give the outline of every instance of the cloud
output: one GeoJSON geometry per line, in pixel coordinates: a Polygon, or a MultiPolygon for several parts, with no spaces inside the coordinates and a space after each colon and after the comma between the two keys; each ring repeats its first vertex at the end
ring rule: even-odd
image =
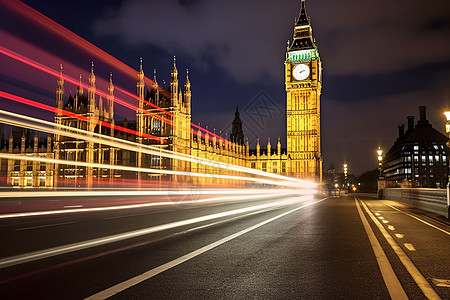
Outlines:
{"type": "MultiPolygon", "coordinates": [[[[247,0],[214,1],[200,0],[185,3],[174,0],[127,0],[115,11],[111,11],[95,22],[94,29],[100,36],[116,36],[123,42],[134,46],[151,45],[160,47],[170,53],[187,55],[197,65],[203,65],[211,62],[225,70],[235,80],[244,84],[264,79],[274,82],[280,78],[273,74],[281,72],[286,40],[292,37],[293,20],[299,13],[299,1],[247,0]]],[[[315,36],[319,44],[326,74],[333,75],[358,75],[377,74],[405,70],[425,64],[450,60],[450,18],[448,12],[450,8],[449,0],[433,0],[431,4],[420,0],[381,0],[376,2],[365,0],[316,0],[307,2],[307,11],[311,18],[315,36]]]]}
{"type": "Polygon", "coordinates": [[[122,41],[130,45],[139,46],[148,44],[160,47],[170,53],[186,55],[194,60],[195,64],[200,64],[206,60],[210,60],[215,64],[222,68],[234,79],[245,84],[266,78],[271,81],[278,80],[284,58],[282,54],[286,46],[283,37],[288,38],[292,31],[293,17],[298,14],[299,4],[293,1],[284,1],[275,5],[272,0],[228,1],[196,1],[185,6],[177,0],[125,1],[118,10],[96,21],[94,28],[97,34],[107,36],[116,36],[122,41]],[[287,17],[290,22],[285,22],[287,17]]]}
{"type": "Polygon", "coordinates": [[[316,31],[319,35],[318,39],[326,73],[330,75],[349,75],[360,74],[365,75],[378,74],[406,70],[427,64],[437,63],[450,60],[450,16],[448,12],[450,8],[450,2],[446,0],[435,0],[428,2],[417,0],[398,0],[394,1],[386,0],[372,1],[364,0],[360,1],[348,0],[333,1],[329,0],[321,0],[310,3],[313,23],[317,24],[316,31]]]}

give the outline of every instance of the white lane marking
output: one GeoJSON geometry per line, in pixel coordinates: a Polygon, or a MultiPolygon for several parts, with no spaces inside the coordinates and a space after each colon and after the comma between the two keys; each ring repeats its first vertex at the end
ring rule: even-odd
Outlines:
{"type": "Polygon", "coordinates": [[[379,216],[378,215],[378,219],[383,220],[384,218],[385,217],[379,216]]]}
{"type": "Polygon", "coordinates": [[[389,225],[388,228],[389,230],[394,231],[395,231],[395,227],[391,225],[389,225]]]}
{"type": "Polygon", "coordinates": [[[249,212],[256,211],[278,206],[288,205],[306,200],[307,196],[303,197],[289,197],[284,200],[253,206],[223,212],[170,223],[155,226],[124,233],[112,235],[71,244],[38,251],[1,259],[0,260],[0,268],[2,268],[36,260],[76,251],[115,242],[137,237],[144,235],[175,228],[211,220],[249,212]]]}
{"type": "Polygon", "coordinates": [[[405,292],[396,275],[384,251],[374,233],[358,202],[357,198],[355,196],[355,204],[367,235],[368,237],[377,261],[379,267],[384,281],[390,295],[391,299],[409,299],[405,292]]]}
{"type": "Polygon", "coordinates": [[[396,233],[395,236],[400,239],[402,239],[404,236],[404,234],[400,234],[396,233]]]}
{"type": "Polygon", "coordinates": [[[379,216],[381,214],[379,213],[375,213],[376,216],[379,216]]]}
{"type": "Polygon", "coordinates": [[[390,222],[387,220],[382,220],[382,222],[386,224],[390,222]]]}
{"type": "Polygon", "coordinates": [[[65,209],[77,208],[81,208],[84,206],[82,205],[67,205],[69,206],[64,206],[65,209]]]}
{"type": "Polygon", "coordinates": [[[132,217],[145,215],[147,214],[132,214],[130,215],[126,215],[118,216],[108,217],[102,218],[105,220],[117,219],[122,218],[132,217]]]}
{"type": "Polygon", "coordinates": [[[217,247],[242,235],[287,215],[303,208],[323,201],[327,199],[327,198],[306,204],[271,218],[233,234],[203,247],[155,268],[148,271],[137,276],[115,285],[107,289],[86,298],[84,300],[90,300],[105,299],[113,296],[127,289],[170,269],[195,257],[217,247]]]}
{"type": "Polygon", "coordinates": [[[404,243],[404,245],[408,250],[414,252],[412,251],[416,251],[415,247],[410,243],[404,243]]]}
{"type": "Polygon", "coordinates": [[[448,287],[446,288],[450,287],[450,280],[441,279],[437,279],[433,278],[431,279],[434,284],[439,287],[448,287]]]}
{"type": "Polygon", "coordinates": [[[367,213],[371,218],[380,231],[392,248],[400,260],[424,294],[428,299],[441,299],[434,289],[431,286],[412,262],[406,254],[395,241],[389,233],[385,229],[383,226],[371,212],[366,205],[364,201],[359,201],[362,205],[367,213]]]}
{"type": "Polygon", "coordinates": [[[450,232],[447,231],[432,224],[417,217],[413,215],[403,211],[389,204],[385,201],[383,201],[386,205],[394,209],[415,219],[425,224],[442,232],[446,234],[450,235],[450,232]]]}
{"type": "Polygon", "coordinates": [[[76,222],[66,222],[62,223],[50,224],[37,226],[14,229],[14,231],[20,231],[36,229],[43,228],[51,227],[56,226],[71,224],[73,224],[76,222]]]}

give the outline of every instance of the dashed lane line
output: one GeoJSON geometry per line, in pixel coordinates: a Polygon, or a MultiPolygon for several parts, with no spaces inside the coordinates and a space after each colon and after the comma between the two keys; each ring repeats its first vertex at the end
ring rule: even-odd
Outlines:
{"type": "MultiPolygon", "coordinates": [[[[400,260],[424,294],[428,299],[433,300],[441,299],[425,278],[416,267],[405,253],[388,232],[372,213],[367,206],[364,201],[360,201],[362,206],[378,228],[386,240],[390,245],[400,260]]],[[[355,199],[356,202],[356,196],[355,199]]]]}
{"type": "Polygon", "coordinates": [[[409,216],[425,224],[442,232],[448,235],[450,235],[450,232],[447,231],[428,222],[411,214],[401,210],[389,204],[385,201],[383,201],[385,204],[393,209],[409,216]]]}
{"type": "Polygon", "coordinates": [[[415,247],[410,243],[404,243],[405,248],[409,249],[407,250],[414,252],[412,251],[416,251],[415,247]]]}
{"type": "Polygon", "coordinates": [[[20,231],[36,229],[52,227],[57,226],[72,224],[76,223],[74,222],[66,222],[62,223],[51,224],[36,226],[30,227],[26,227],[22,228],[14,229],[14,231],[20,231]]]}
{"type": "Polygon", "coordinates": [[[355,196],[355,204],[367,235],[368,237],[377,261],[379,267],[384,281],[390,295],[391,299],[396,300],[405,299],[409,299],[405,292],[396,275],[385,253],[375,235],[367,219],[362,211],[358,202],[357,198],[355,196]]]}

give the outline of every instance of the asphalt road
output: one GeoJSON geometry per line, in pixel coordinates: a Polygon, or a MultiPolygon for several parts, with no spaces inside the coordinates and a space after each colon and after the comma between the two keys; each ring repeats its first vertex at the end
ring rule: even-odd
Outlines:
{"type": "Polygon", "coordinates": [[[114,299],[387,299],[391,297],[395,299],[450,299],[450,267],[450,225],[444,220],[439,220],[388,202],[351,194],[332,198],[301,196],[273,196],[258,200],[226,201],[186,205],[147,207],[38,216],[28,216],[0,219],[1,246],[0,251],[0,299],[102,299],[110,297],[114,299]]]}

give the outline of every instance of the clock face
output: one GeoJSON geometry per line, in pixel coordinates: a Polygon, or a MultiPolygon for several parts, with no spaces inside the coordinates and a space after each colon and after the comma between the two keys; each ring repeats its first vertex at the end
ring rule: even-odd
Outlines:
{"type": "Polygon", "coordinates": [[[310,72],[310,70],[308,66],[304,64],[299,64],[295,66],[294,67],[292,72],[294,79],[295,79],[300,81],[305,79],[309,76],[310,72]]]}

